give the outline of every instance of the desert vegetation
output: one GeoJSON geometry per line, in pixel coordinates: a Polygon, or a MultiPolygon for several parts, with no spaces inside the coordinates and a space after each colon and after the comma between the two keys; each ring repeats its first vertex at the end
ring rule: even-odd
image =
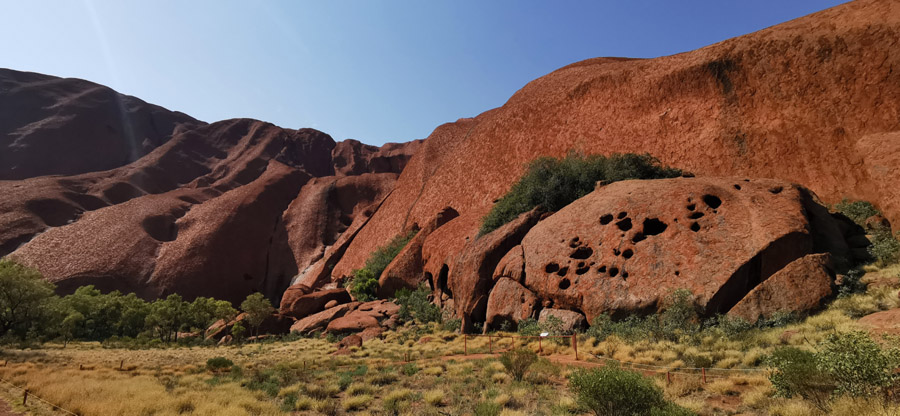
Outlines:
{"type": "Polygon", "coordinates": [[[609,183],[630,179],[652,179],[677,177],[684,174],[681,170],[664,166],[655,158],[647,154],[615,154],[608,156],[598,155],[584,156],[573,151],[563,158],[541,157],[530,162],[524,174],[512,187],[509,192],[500,199],[482,221],[479,235],[486,234],[514,219],[520,214],[539,206],[548,211],[556,211],[594,190],[598,181],[609,183]]]}
{"type": "Polygon", "coordinates": [[[345,283],[354,298],[361,301],[368,301],[376,298],[378,289],[378,280],[383,271],[415,235],[417,231],[413,230],[408,232],[397,235],[386,244],[378,248],[371,254],[362,268],[353,270],[351,279],[345,283]]]}

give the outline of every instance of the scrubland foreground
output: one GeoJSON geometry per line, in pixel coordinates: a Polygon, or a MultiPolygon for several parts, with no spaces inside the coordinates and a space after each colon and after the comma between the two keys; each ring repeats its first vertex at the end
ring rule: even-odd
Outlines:
{"type": "MultiPolygon", "coordinates": [[[[290,338],[222,347],[183,347],[144,349],[123,349],[95,343],[44,344],[41,348],[3,349],[0,358],[0,378],[77,415],[246,415],[317,414],[438,415],[725,414],[819,415],[900,414],[896,393],[897,380],[891,372],[878,374],[878,365],[896,365],[896,340],[882,335],[891,327],[874,328],[857,318],[899,307],[900,266],[870,270],[863,278],[868,290],[840,297],[820,313],[800,320],[773,323],[768,327],[715,326],[681,334],[676,341],[612,325],[578,334],[579,361],[568,340],[506,338],[464,335],[434,324],[410,323],[351,350],[348,355],[335,355],[335,338],[290,338]],[[602,410],[595,397],[609,402],[634,403],[633,397],[660,404],[655,408],[602,410]],[[820,364],[806,369],[799,360],[786,367],[776,359],[790,353],[815,355],[820,364]],[[589,378],[597,368],[611,369],[614,374],[589,378]],[[705,383],[702,371],[690,369],[707,367],[705,383]],[[616,388],[626,389],[617,398],[616,388]]],[[[3,397],[18,411],[30,414],[66,414],[32,399],[26,409],[21,406],[21,390],[3,384],[3,397]]]]}

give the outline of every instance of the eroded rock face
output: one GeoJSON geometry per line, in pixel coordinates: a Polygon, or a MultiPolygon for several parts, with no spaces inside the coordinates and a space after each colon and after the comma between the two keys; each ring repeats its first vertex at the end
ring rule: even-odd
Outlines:
{"type": "Polygon", "coordinates": [[[900,181],[900,100],[900,46],[900,3],[884,0],[864,0],[851,2],[792,21],[686,53],[651,59],[596,58],[569,65],[527,84],[499,108],[437,127],[408,165],[395,190],[348,250],[340,270],[358,268],[370,252],[413,223],[425,221],[444,206],[453,206],[463,217],[475,212],[483,214],[521,176],[528,162],[540,156],[563,156],[573,148],[590,155],[621,152],[650,153],[666,164],[704,176],[736,175],[780,179],[804,185],[832,204],[845,197],[872,201],[895,226],[900,223],[900,188],[893,185],[900,181]]]}
{"type": "Polygon", "coordinates": [[[761,318],[768,318],[778,312],[786,311],[804,313],[812,312],[821,307],[823,300],[829,297],[832,293],[835,280],[831,265],[831,254],[824,253],[804,256],[792,262],[754,288],[728,312],[729,315],[740,317],[750,322],[755,322],[761,318]]]}
{"type": "Polygon", "coordinates": [[[493,328],[501,328],[504,322],[514,325],[520,321],[528,318],[532,318],[539,304],[538,299],[533,293],[516,281],[502,276],[496,282],[491,290],[487,305],[485,325],[486,329],[493,328]]]}
{"type": "MultiPolygon", "coordinates": [[[[423,273],[424,263],[422,256],[422,250],[427,237],[434,231],[459,215],[453,208],[446,207],[423,227],[416,234],[385,269],[379,279],[379,297],[386,298],[393,296],[396,291],[401,288],[416,289],[421,282],[427,281],[423,273]]],[[[434,282],[428,281],[433,286],[434,282]]]]}
{"type": "Polygon", "coordinates": [[[326,304],[332,301],[336,301],[340,304],[350,303],[352,299],[346,289],[340,288],[323,290],[300,295],[295,298],[288,298],[286,295],[282,300],[282,306],[280,310],[282,314],[289,315],[297,319],[301,319],[324,310],[326,304]]]}
{"type": "Polygon", "coordinates": [[[829,235],[813,230],[807,212],[813,211],[809,194],[803,189],[782,181],[733,178],[680,178],[663,180],[625,181],[601,187],[538,223],[522,240],[525,263],[525,287],[556,308],[583,312],[590,322],[599,314],[611,313],[617,315],[654,312],[669,294],[678,289],[689,289],[709,314],[728,312],[752,290],[796,260],[814,252],[816,246],[840,247],[841,234],[829,235]]]}

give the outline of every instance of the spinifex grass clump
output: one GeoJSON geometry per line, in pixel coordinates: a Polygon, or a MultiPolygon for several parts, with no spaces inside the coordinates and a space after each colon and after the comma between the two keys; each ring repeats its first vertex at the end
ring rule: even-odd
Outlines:
{"type": "Polygon", "coordinates": [[[483,220],[479,235],[487,234],[512,220],[521,214],[539,206],[548,211],[556,211],[593,191],[598,181],[613,182],[630,179],[652,179],[677,177],[683,174],[681,170],[662,166],[658,160],[648,154],[614,154],[609,156],[597,155],[586,156],[572,152],[562,159],[543,157],[533,160],[529,165],[524,175],[515,183],[507,194],[497,202],[483,220]]]}

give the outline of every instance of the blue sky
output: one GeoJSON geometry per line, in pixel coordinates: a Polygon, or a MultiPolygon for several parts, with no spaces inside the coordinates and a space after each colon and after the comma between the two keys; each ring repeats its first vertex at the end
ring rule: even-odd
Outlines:
{"type": "Polygon", "coordinates": [[[688,51],[840,4],[841,0],[770,0],[736,1],[708,0],[549,1],[545,0],[451,1],[341,1],[161,0],[145,1],[102,0],[0,0],[0,67],[87,79],[208,122],[235,117],[257,118],[288,128],[314,127],[339,140],[350,138],[373,144],[425,138],[437,125],[498,107],[527,82],[575,61],[601,56],[654,57],[688,51]]]}

